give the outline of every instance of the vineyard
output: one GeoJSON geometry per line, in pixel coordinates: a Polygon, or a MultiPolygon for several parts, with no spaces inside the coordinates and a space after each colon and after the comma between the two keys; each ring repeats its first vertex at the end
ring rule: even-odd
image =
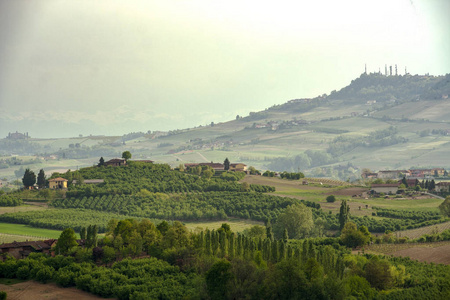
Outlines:
{"type": "Polygon", "coordinates": [[[424,235],[431,235],[441,233],[446,230],[450,230],[450,221],[442,223],[414,229],[398,231],[397,230],[396,235],[399,237],[407,237],[410,239],[417,239],[424,235]]]}
{"type": "MultiPolygon", "coordinates": [[[[302,202],[300,200],[251,192],[204,192],[202,193],[187,193],[173,194],[151,193],[142,196],[118,195],[62,199],[54,201],[52,205],[57,208],[78,208],[117,213],[116,214],[159,219],[178,220],[223,220],[229,217],[234,217],[259,221],[265,221],[269,219],[275,220],[280,212],[289,205],[302,202]]],[[[315,207],[321,205],[310,203],[315,207]]]]}
{"type": "MultiPolygon", "coordinates": [[[[12,213],[0,215],[0,222],[3,222],[15,224],[25,224],[33,227],[42,228],[62,230],[66,228],[72,228],[79,233],[82,227],[87,227],[90,225],[98,225],[98,233],[105,233],[107,223],[112,219],[123,220],[131,217],[113,213],[94,211],[95,210],[73,209],[48,209],[50,210],[24,212],[18,213],[12,213]]],[[[157,225],[161,220],[154,220],[157,225]]]]}

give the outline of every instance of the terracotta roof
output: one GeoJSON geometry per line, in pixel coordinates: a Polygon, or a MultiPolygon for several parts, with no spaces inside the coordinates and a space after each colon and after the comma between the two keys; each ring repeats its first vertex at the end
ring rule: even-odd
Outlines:
{"type": "Polygon", "coordinates": [[[125,160],[126,159],[122,159],[116,158],[117,159],[112,159],[104,163],[113,163],[124,162],[125,160]]]}
{"type": "Polygon", "coordinates": [[[64,181],[69,181],[67,179],[60,177],[59,177],[52,179],[48,180],[49,182],[64,181]]]}

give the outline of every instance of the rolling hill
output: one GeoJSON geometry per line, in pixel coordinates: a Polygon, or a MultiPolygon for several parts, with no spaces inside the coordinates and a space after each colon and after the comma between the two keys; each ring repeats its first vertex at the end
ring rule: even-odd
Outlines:
{"type": "MultiPolygon", "coordinates": [[[[81,137],[70,139],[33,139],[14,141],[7,139],[0,140],[0,154],[37,155],[44,157],[54,154],[58,159],[35,161],[34,169],[44,166],[48,170],[59,168],[72,168],[95,164],[101,155],[107,158],[118,156],[125,150],[131,151],[134,158],[149,159],[174,165],[190,162],[222,161],[227,157],[233,162],[241,162],[263,169],[295,171],[301,170],[312,176],[338,177],[345,180],[359,178],[360,169],[367,168],[375,170],[388,168],[433,167],[450,168],[450,99],[450,74],[443,76],[386,76],[378,74],[363,74],[343,89],[311,99],[295,99],[259,112],[253,112],[245,117],[237,116],[235,120],[188,129],[165,132],[141,132],[115,137],[81,137]]],[[[3,157],[3,167],[0,171],[0,176],[11,176],[22,164],[4,163],[7,158],[3,157]]]]}

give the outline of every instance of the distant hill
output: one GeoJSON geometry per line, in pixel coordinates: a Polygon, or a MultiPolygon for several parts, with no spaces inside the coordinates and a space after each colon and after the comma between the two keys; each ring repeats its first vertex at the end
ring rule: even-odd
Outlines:
{"type": "MultiPolygon", "coordinates": [[[[433,167],[450,168],[450,99],[450,74],[443,76],[385,76],[378,74],[363,74],[341,90],[311,99],[296,99],[226,122],[167,132],[137,132],[122,136],[110,137],[85,137],[81,138],[37,140],[32,138],[22,141],[0,140],[0,153],[4,155],[11,154],[29,154],[54,155],[60,160],[72,159],[70,167],[96,164],[100,156],[111,158],[126,150],[130,150],[134,158],[155,160],[176,166],[187,162],[222,162],[227,156],[231,162],[241,162],[263,169],[282,171],[303,171],[309,176],[323,176],[339,178],[344,180],[360,178],[360,169],[367,168],[375,170],[388,168],[433,167]]],[[[20,166],[10,161],[0,171],[0,175],[10,176],[20,166]]],[[[58,167],[65,163],[59,162],[58,167]]]]}

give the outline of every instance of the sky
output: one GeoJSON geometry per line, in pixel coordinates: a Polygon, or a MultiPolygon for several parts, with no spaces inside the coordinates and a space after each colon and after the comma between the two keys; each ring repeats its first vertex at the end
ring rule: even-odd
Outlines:
{"type": "Polygon", "coordinates": [[[398,65],[400,73],[422,74],[443,75],[450,72],[450,0],[399,0],[233,1],[192,0],[188,1],[80,0],[0,0],[0,139],[10,132],[27,132],[34,138],[67,137],[82,135],[121,135],[131,132],[181,129],[226,121],[297,98],[313,97],[341,89],[363,73],[366,63],[368,72],[384,71],[384,65],[398,65]]]}

